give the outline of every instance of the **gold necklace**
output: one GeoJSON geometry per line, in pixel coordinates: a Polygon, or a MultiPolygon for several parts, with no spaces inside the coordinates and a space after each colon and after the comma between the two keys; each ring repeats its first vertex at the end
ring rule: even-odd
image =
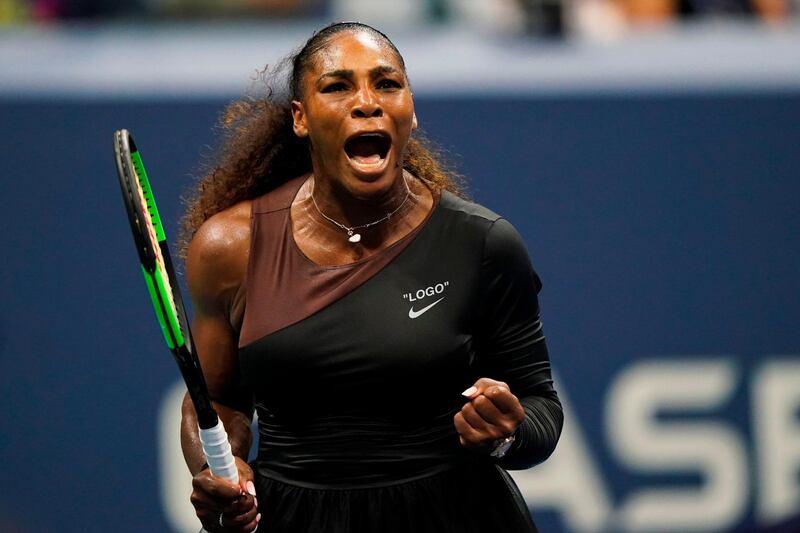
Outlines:
{"type": "Polygon", "coordinates": [[[406,195],[403,201],[392,211],[388,213],[383,217],[377,220],[365,224],[349,227],[324,214],[317,204],[314,197],[312,188],[311,194],[311,198],[314,205],[319,214],[327,220],[346,232],[348,236],[348,241],[352,243],[358,243],[361,239],[361,234],[355,230],[365,229],[389,220],[395,214],[406,204],[410,196],[410,191],[404,174],[403,179],[406,190],[406,195]]]}

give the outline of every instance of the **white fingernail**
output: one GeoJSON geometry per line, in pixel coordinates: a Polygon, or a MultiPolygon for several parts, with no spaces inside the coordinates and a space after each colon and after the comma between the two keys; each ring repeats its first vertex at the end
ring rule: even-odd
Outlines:
{"type": "Polygon", "coordinates": [[[246,484],[247,490],[250,495],[255,496],[256,494],[256,490],[253,482],[249,480],[246,484]]]}
{"type": "Polygon", "coordinates": [[[462,396],[469,397],[476,393],[478,389],[474,386],[471,386],[463,392],[462,391],[462,396]]]}

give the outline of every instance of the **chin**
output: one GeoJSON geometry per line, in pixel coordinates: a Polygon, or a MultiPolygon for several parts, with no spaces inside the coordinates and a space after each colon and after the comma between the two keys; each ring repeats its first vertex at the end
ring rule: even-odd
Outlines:
{"type": "Polygon", "coordinates": [[[389,173],[379,176],[353,176],[345,180],[344,185],[347,190],[355,197],[362,200],[380,200],[392,193],[397,179],[397,172],[389,173]]]}
{"type": "Polygon", "coordinates": [[[395,163],[393,158],[388,158],[377,164],[369,166],[372,168],[365,168],[365,165],[358,165],[351,161],[347,161],[347,166],[340,175],[344,186],[354,196],[360,199],[375,199],[384,197],[391,192],[397,180],[402,177],[402,168],[395,163]]]}

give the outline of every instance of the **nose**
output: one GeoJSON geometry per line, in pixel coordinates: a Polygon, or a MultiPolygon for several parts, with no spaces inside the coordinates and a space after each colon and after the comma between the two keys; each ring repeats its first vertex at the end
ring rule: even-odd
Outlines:
{"type": "Polygon", "coordinates": [[[358,91],[351,113],[353,118],[366,118],[381,117],[383,113],[382,109],[374,93],[368,88],[358,91]]]}

